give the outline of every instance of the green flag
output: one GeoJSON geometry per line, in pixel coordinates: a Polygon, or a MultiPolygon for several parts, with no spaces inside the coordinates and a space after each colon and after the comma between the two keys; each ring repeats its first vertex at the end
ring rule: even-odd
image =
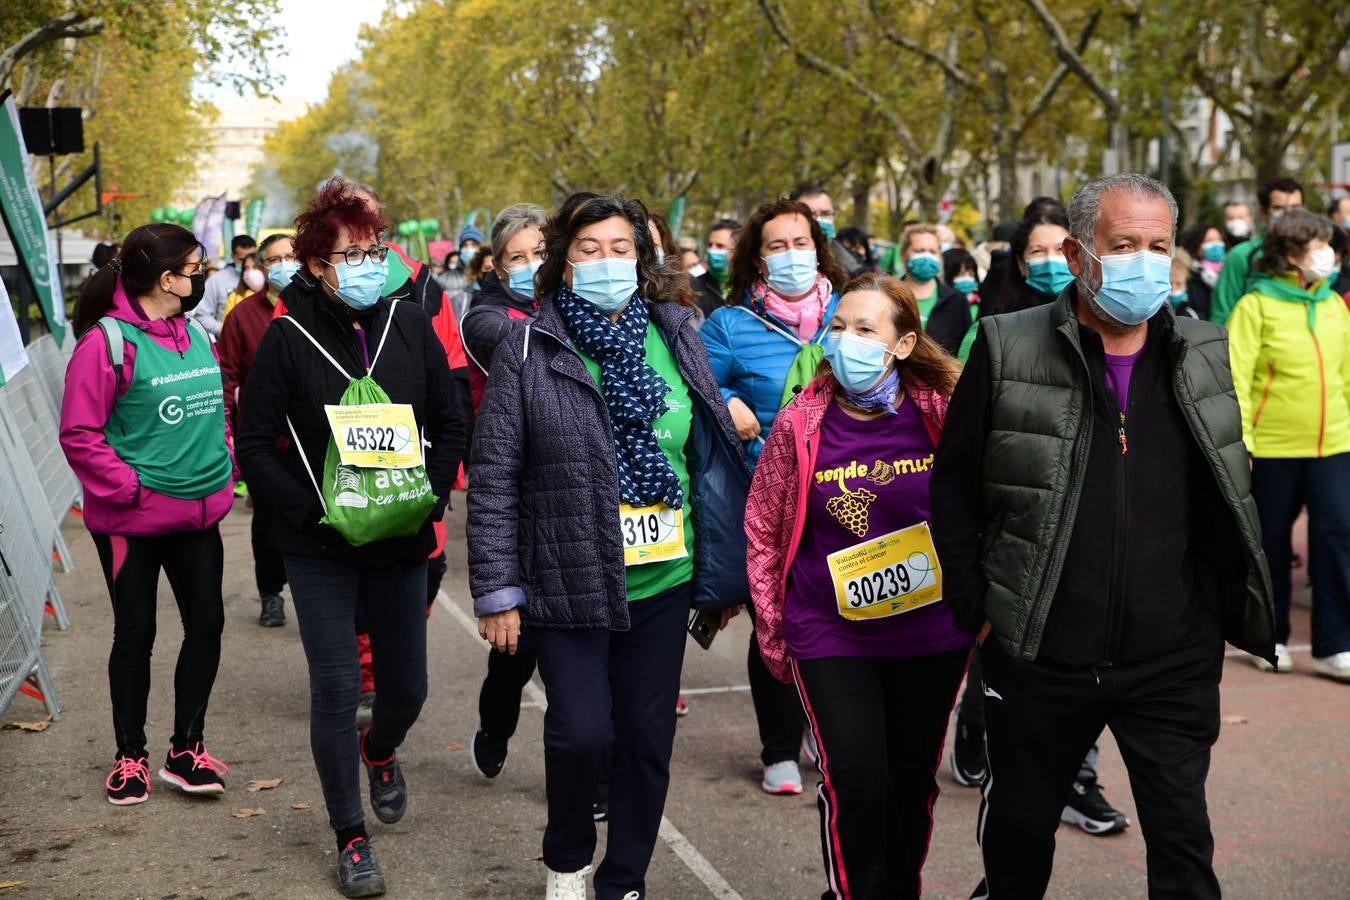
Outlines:
{"type": "Polygon", "coordinates": [[[64,298],[56,265],[56,257],[22,137],[16,105],[11,94],[7,91],[3,94],[4,114],[0,116],[0,209],[17,255],[37,295],[49,328],[59,346],[63,343],[67,327],[64,298]]]}
{"type": "Polygon", "coordinates": [[[252,199],[247,205],[245,219],[245,233],[253,236],[256,240],[260,240],[260,231],[262,226],[264,203],[264,199],[252,199]]]}

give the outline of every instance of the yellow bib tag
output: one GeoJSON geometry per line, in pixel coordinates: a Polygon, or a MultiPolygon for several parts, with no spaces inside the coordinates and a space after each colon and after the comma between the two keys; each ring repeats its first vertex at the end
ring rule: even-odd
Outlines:
{"type": "Polygon", "coordinates": [[[624,548],[625,566],[634,566],[685,558],[688,554],[685,541],[683,509],[673,509],[662,503],[639,508],[623,503],[619,508],[621,532],[624,548]]]}
{"type": "Polygon", "coordinates": [[[852,620],[880,619],[909,612],[942,600],[942,576],[928,524],[923,522],[831,554],[826,559],[834,586],[840,616],[852,620]]]}
{"type": "Polygon", "coordinates": [[[411,468],[423,465],[422,447],[412,406],[407,404],[370,404],[352,406],[326,405],[325,409],[342,465],[361,468],[411,468]]]}

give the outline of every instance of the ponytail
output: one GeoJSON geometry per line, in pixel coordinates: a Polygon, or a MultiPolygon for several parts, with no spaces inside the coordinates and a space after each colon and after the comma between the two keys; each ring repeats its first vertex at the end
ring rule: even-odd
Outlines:
{"type": "Polygon", "coordinates": [[[137,227],[127,237],[118,255],[92,275],[82,287],[75,307],[74,326],[77,336],[83,334],[112,309],[119,278],[127,295],[138,297],[152,293],[161,273],[180,268],[190,257],[204,250],[191,231],[177,225],[160,223],[137,227]]]}

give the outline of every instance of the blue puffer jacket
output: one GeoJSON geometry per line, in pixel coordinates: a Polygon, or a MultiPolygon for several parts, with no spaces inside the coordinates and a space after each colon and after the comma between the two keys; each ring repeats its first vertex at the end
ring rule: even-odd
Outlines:
{"type": "MultiPolygon", "coordinates": [[[[753,410],[761,426],[760,437],[743,445],[752,467],[756,463],[774,420],[777,415],[788,372],[803,342],[795,337],[794,330],[763,310],[743,305],[720,307],[710,316],[700,332],[713,371],[725,401],[738,398],[753,410]]],[[[818,343],[825,335],[840,297],[836,291],[824,315],[824,323],[812,340],[818,343]]]]}
{"type": "MultiPolygon", "coordinates": [[[[479,414],[469,472],[468,531],[470,585],[478,617],[522,606],[522,616],[531,627],[563,629],[605,628],[621,632],[629,628],[624,559],[618,516],[619,496],[617,466],[608,411],[598,387],[570,343],[562,320],[550,297],[532,323],[517,322],[497,348],[479,414]]],[[[650,318],[667,342],[693,398],[693,427],[687,444],[694,529],[693,606],[717,609],[747,603],[746,541],[743,525],[750,474],[693,324],[694,309],[664,301],[650,305],[650,318]]]]}

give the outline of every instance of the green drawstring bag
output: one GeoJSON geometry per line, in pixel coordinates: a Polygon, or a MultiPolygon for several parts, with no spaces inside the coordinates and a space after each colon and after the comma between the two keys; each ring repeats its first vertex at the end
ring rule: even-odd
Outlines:
{"type": "MultiPolygon", "coordinates": [[[[417,535],[437,503],[423,460],[420,434],[410,404],[392,404],[387,394],[369,374],[353,379],[311,335],[289,316],[284,316],[350,381],[338,404],[324,407],[333,430],[327,445],[322,486],[314,480],[313,469],[288,418],[291,434],[325,510],[321,522],[334,528],[350,545],[359,546],[388,539],[417,535]]],[[[373,372],[389,330],[389,323],[370,368],[373,372]]]]}
{"type": "Polygon", "coordinates": [[[823,347],[818,343],[806,343],[801,346],[788,371],[784,389],[780,399],[779,409],[785,407],[801,389],[814,380],[824,354],[823,347]]]}

